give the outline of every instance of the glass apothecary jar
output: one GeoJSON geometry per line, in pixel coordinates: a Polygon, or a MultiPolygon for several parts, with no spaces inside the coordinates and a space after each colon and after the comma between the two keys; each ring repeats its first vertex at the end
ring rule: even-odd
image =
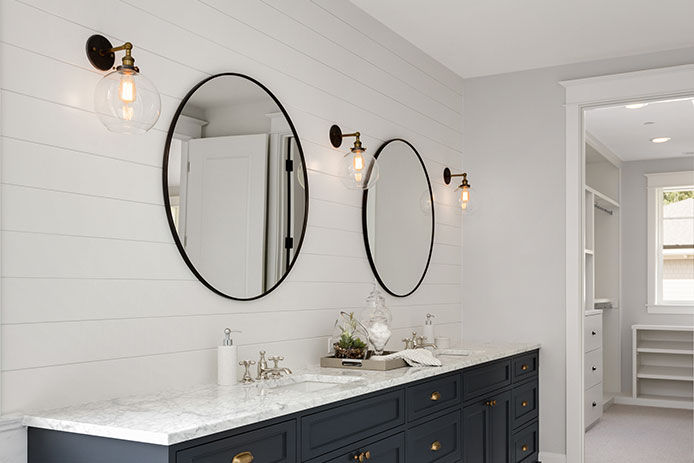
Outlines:
{"type": "Polygon", "coordinates": [[[368,339],[374,350],[374,355],[382,355],[386,345],[392,334],[390,327],[392,319],[391,311],[387,307],[385,303],[385,299],[374,282],[374,286],[370,294],[366,299],[367,306],[361,313],[360,318],[367,331],[368,339]]]}

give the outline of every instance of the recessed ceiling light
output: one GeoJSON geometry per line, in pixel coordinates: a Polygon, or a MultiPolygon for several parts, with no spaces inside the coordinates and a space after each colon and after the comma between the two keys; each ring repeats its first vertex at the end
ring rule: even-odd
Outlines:
{"type": "Polygon", "coordinates": [[[669,137],[655,137],[657,138],[652,138],[650,141],[654,143],[664,143],[669,141],[672,139],[669,137]]]}
{"type": "Polygon", "coordinates": [[[648,103],[635,103],[633,104],[629,104],[625,106],[625,108],[630,109],[639,109],[644,107],[648,105],[648,103]]]}

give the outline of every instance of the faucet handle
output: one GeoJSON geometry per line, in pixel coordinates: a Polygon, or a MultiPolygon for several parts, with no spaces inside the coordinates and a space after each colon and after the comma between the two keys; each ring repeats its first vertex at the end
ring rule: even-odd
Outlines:
{"type": "Polygon", "coordinates": [[[239,381],[245,384],[253,382],[252,376],[250,374],[249,368],[250,366],[255,364],[256,362],[252,360],[248,361],[249,360],[246,360],[239,362],[239,366],[240,365],[245,367],[245,371],[243,376],[241,380],[239,381]]]}
{"type": "Polygon", "coordinates": [[[282,356],[275,356],[271,357],[268,357],[268,360],[274,362],[274,367],[275,369],[279,368],[278,365],[279,362],[284,360],[284,357],[282,356]]]}

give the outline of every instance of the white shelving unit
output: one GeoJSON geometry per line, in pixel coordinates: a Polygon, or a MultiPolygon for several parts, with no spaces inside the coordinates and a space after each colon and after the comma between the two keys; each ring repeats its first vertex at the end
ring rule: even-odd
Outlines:
{"type": "Polygon", "coordinates": [[[632,400],[637,404],[674,408],[694,409],[694,326],[648,325],[632,325],[633,347],[633,386],[632,400]]]}

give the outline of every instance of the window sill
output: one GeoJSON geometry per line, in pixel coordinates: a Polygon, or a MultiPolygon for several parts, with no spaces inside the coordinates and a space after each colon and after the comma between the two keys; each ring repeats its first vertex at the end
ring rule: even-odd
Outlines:
{"type": "Polygon", "coordinates": [[[694,305],[679,305],[657,304],[647,304],[647,309],[648,313],[659,314],[675,314],[694,315],[694,305]]]}

